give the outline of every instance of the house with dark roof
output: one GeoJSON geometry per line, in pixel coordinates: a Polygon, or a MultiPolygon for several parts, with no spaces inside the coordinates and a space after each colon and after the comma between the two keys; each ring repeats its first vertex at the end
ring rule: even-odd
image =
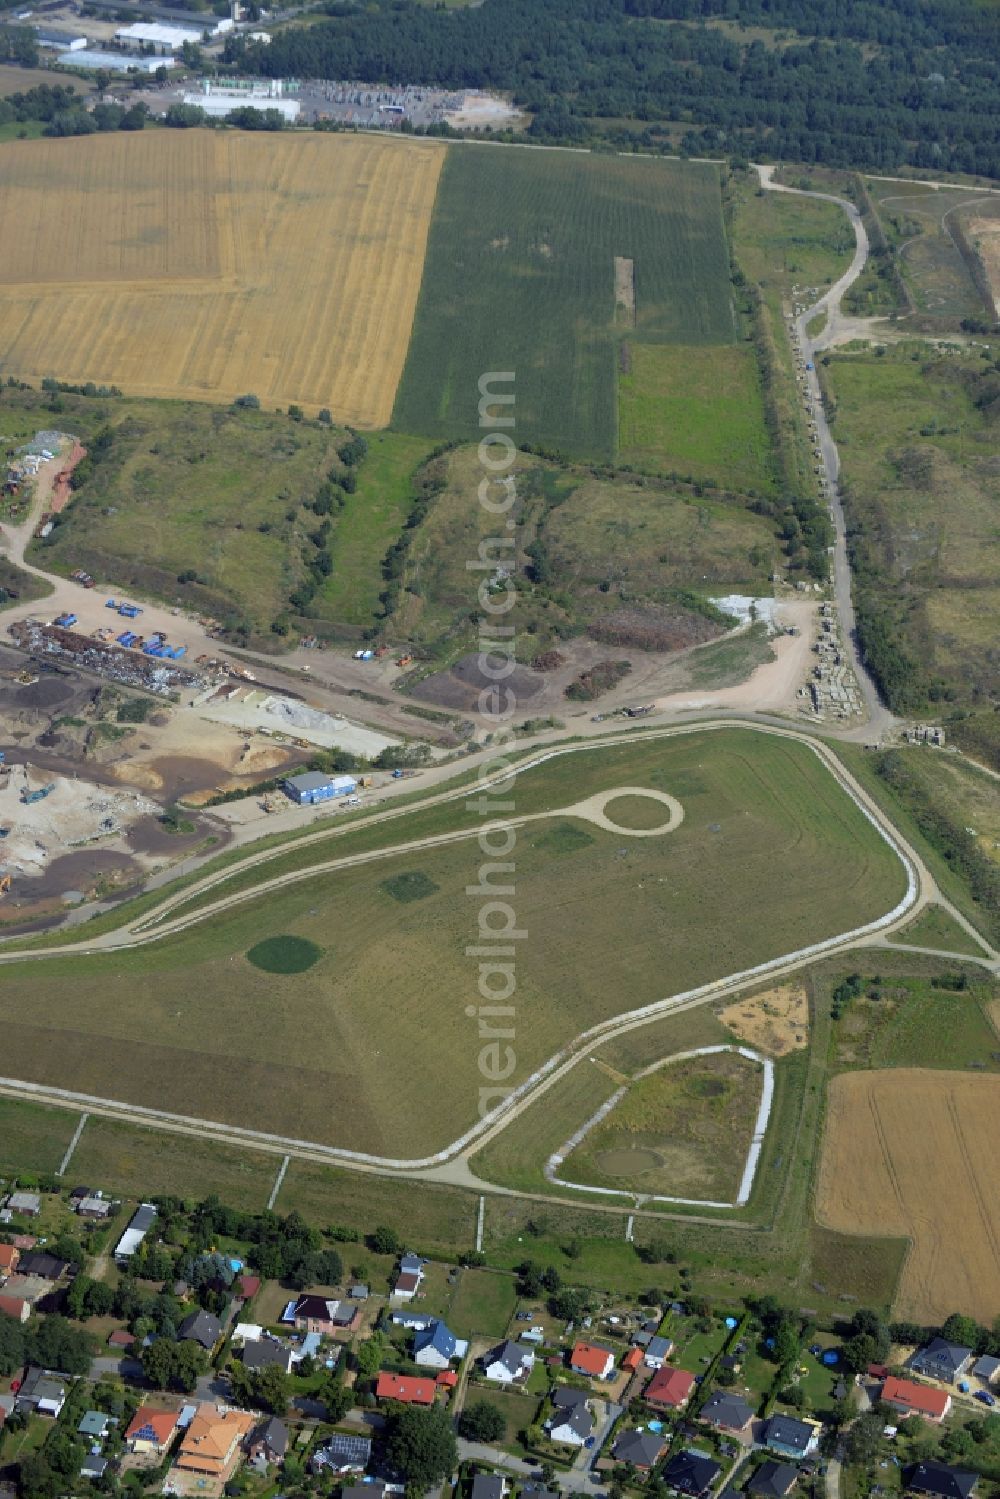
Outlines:
{"type": "Polygon", "coordinates": [[[67,1398],[67,1388],[61,1377],[50,1371],[30,1365],[17,1394],[16,1407],[19,1411],[55,1418],[59,1416],[67,1398]]]}
{"type": "Polygon", "coordinates": [[[212,1351],[222,1334],[222,1326],[218,1318],[201,1308],[191,1314],[178,1326],[177,1341],[194,1341],[207,1351],[212,1351]]]}
{"type": "Polygon", "coordinates": [[[251,1433],[248,1442],[248,1453],[251,1461],[271,1465],[280,1464],[284,1459],[287,1452],[289,1441],[288,1429],[280,1419],[272,1416],[266,1420],[251,1433]]]}
{"type": "Polygon", "coordinates": [[[709,1493],[722,1471],[721,1466],[705,1454],[691,1449],[684,1449],[673,1456],[662,1471],[662,1478],[667,1486],[694,1499],[700,1499],[709,1493]]]}
{"type": "Polygon", "coordinates": [[[454,1360],[463,1358],[468,1348],[467,1341],[458,1339],[441,1319],[432,1319],[429,1325],[415,1332],[413,1346],[413,1360],[420,1366],[444,1369],[454,1360]]]}
{"type": "Polygon", "coordinates": [[[700,1418],[718,1430],[743,1437],[749,1433],[755,1410],[744,1399],[723,1389],[712,1391],[701,1410],[700,1418]]]}
{"type": "Polygon", "coordinates": [[[62,1278],[70,1268],[69,1262],[43,1252],[29,1252],[21,1255],[17,1266],[18,1274],[24,1277],[34,1277],[47,1280],[54,1283],[62,1278]]]}
{"type": "Polygon", "coordinates": [[[759,1467],[752,1477],[747,1487],[747,1492],[762,1499],[785,1499],[795,1486],[799,1476],[798,1469],[791,1464],[768,1460],[759,1467]]]}
{"type": "Polygon", "coordinates": [[[509,1489],[508,1480],[498,1474],[477,1474],[473,1480],[471,1491],[471,1499],[505,1499],[509,1489]]]}
{"type": "Polygon", "coordinates": [[[948,1383],[955,1383],[967,1370],[973,1358],[973,1349],[952,1343],[941,1337],[936,1337],[927,1345],[912,1355],[908,1365],[913,1372],[948,1383]]]}
{"type": "Polygon", "coordinates": [[[974,1364],[971,1371],[974,1376],[989,1385],[995,1384],[1000,1378],[1000,1359],[991,1355],[983,1355],[974,1364]]]}
{"type": "Polygon", "coordinates": [[[346,1300],[329,1299],[313,1294],[303,1294],[297,1300],[288,1318],[299,1331],[317,1333],[328,1336],[353,1330],[357,1325],[360,1318],[360,1308],[346,1300]]]}
{"type": "MultiPolygon", "coordinates": [[[[335,1433],[314,1452],[311,1461],[312,1472],[327,1470],[337,1474],[364,1473],[371,1458],[372,1440],[367,1437],[345,1433],[335,1433]]],[[[369,1493],[371,1486],[367,1486],[365,1492],[369,1493]]]]}
{"type": "Polygon", "coordinates": [[[534,1366],[535,1356],[532,1351],[508,1340],[485,1356],[482,1363],[485,1376],[489,1381],[507,1385],[526,1380],[534,1366]]]}
{"type": "Polygon", "coordinates": [[[569,1404],[554,1405],[553,1413],[546,1425],[546,1430],[550,1440],[563,1445],[581,1447],[593,1433],[594,1421],[587,1403],[583,1400],[569,1404]]]}
{"type": "Polygon", "coordinates": [[[343,1486],[341,1490],[341,1499],[386,1499],[387,1491],[387,1484],[381,1480],[377,1480],[371,1483],[357,1483],[343,1486]]]}
{"type": "Polygon", "coordinates": [[[822,1428],[819,1423],[794,1418],[776,1413],[763,1424],[758,1443],[769,1450],[794,1459],[801,1459],[813,1454],[818,1448],[822,1428]]]}
{"type": "Polygon", "coordinates": [[[612,1450],[612,1455],[617,1461],[626,1463],[641,1471],[650,1471],[666,1449],[666,1443],[660,1434],[648,1431],[626,1430],[619,1434],[612,1450]]]}
{"type": "Polygon", "coordinates": [[[241,1360],[246,1369],[259,1370],[269,1367],[278,1367],[289,1373],[292,1366],[292,1350],[276,1338],[266,1335],[255,1341],[248,1341],[243,1346],[241,1360]]]}
{"type": "Polygon", "coordinates": [[[687,1371],[677,1368],[665,1367],[655,1372],[645,1389],[643,1396],[646,1402],[658,1409],[665,1410],[681,1410],[686,1404],[696,1386],[694,1376],[687,1371]]]}
{"type": "Polygon", "coordinates": [[[971,1499],[978,1482],[979,1474],[954,1468],[945,1464],[934,1462],[917,1463],[906,1476],[905,1484],[909,1492],[930,1496],[934,1499],[971,1499]]]}

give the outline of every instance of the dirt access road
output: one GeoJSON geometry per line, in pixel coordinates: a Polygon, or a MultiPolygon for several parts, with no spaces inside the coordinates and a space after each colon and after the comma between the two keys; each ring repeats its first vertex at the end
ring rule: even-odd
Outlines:
{"type": "Polygon", "coordinates": [[[802,311],[795,323],[800,349],[807,364],[807,386],[818,433],[821,460],[828,485],[831,516],[834,525],[833,586],[842,632],[868,713],[867,734],[875,742],[893,730],[896,720],[880,699],[877,688],[864,663],[858,643],[846,538],[846,524],[838,483],[840,467],[839,454],[827,420],[815,364],[816,356],[836,340],[844,319],[841,307],[843,296],[864,271],[869,255],[868,238],[859,212],[853,203],[836,195],[790,188],[773,181],[774,166],[755,166],[763,188],[771,191],[809,197],[836,204],[846,213],[855,235],[855,250],[849,267],[813,305],[802,311]],[[825,325],[813,339],[807,331],[810,321],[825,313],[825,325]]]}

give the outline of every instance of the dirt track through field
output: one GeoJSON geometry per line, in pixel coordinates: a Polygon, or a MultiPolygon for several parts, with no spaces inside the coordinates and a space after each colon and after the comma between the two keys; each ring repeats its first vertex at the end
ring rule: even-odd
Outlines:
{"type": "Polygon", "coordinates": [[[431,142],[197,131],[166,131],[20,143],[0,151],[0,340],[4,374],[117,384],[131,395],[225,400],[252,392],[265,404],[329,408],[337,419],[367,426],[387,425],[406,353],[444,148],[431,142]]]}
{"type": "Polygon", "coordinates": [[[831,1082],[817,1196],[817,1219],[827,1227],[846,1233],[907,1236],[912,1246],[901,1279],[895,1309],[899,1316],[937,1325],[958,1307],[989,1324],[1000,1311],[1000,1158],[992,1141],[1000,1103],[1000,1077],[914,1069],[842,1074],[831,1082]]]}

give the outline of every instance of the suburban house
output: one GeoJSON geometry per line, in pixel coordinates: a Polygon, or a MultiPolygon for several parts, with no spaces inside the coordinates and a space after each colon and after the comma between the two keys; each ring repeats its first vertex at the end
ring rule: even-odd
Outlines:
{"type": "Polygon", "coordinates": [[[437,1387],[433,1379],[401,1375],[383,1370],[378,1376],[376,1387],[376,1395],[379,1400],[394,1400],[408,1405],[428,1406],[433,1405],[437,1387]]]}
{"type": "Polygon", "coordinates": [[[593,1378],[611,1378],[615,1369],[615,1357],[613,1352],[600,1345],[577,1341],[570,1355],[570,1366],[573,1372],[593,1378]]]}
{"type": "Polygon", "coordinates": [[[501,1475],[495,1474],[477,1474],[473,1480],[471,1491],[471,1499],[504,1499],[509,1491],[509,1481],[501,1475]]]}
{"type": "Polygon", "coordinates": [[[77,1429],[78,1434],[92,1440],[103,1441],[108,1434],[111,1423],[111,1417],[101,1411],[87,1410],[79,1422],[77,1429]]]}
{"type": "Polygon", "coordinates": [[[261,1423],[251,1434],[248,1444],[248,1454],[251,1461],[258,1464],[274,1465],[282,1463],[288,1449],[289,1435],[286,1425],[278,1418],[273,1416],[261,1423]]]}
{"type": "Polygon", "coordinates": [[[127,1350],[133,1348],[136,1342],[135,1335],[126,1328],[117,1328],[112,1330],[107,1340],[107,1345],[112,1348],[127,1350]]]}
{"type": "Polygon", "coordinates": [[[951,1409],[952,1397],[948,1392],[894,1376],[889,1376],[882,1385],[881,1400],[904,1416],[915,1414],[940,1424],[951,1409]]]}
{"type": "Polygon", "coordinates": [[[0,1314],[12,1318],[16,1321],[22,1323],[26,1322],[31,1314],[31,1303],[24,1299],[13,1295],[0,1294],[0,1314]]]}
{"type": "Polygon", "coordinates": [[[323,1445],[316,1449],[311,1458],[311,1467],[314,1472],[326,1469],[336,1474],[364,1473],[370,1460],[372,1443],[370,1438],[346,1433],[334,1433],[323,1445]]]}
{"type": "Polygon", "coordinates": [[[385,1499],[388,1491],[386,1483],[380,1479],[369,1484],[359,1483],[343,1486],[341,1490],[341,1499],[385,1499]]]}
{"type": "Polygon", "coordinates": [[[13,1244],[0,1243],[0,1277],[13,1273],[17,1266],[20,1250],[13,1244]]]}
{"type": "Polygon", "coordinates": [[[758,1443],[769,1450],[794,1459],[801,1459],[811,1455],[817,1451],[822,1430],[820,1423],[802,1420],[779,1414],[773,1416],[764,1423],[758,1443]]]}
{"type": "Polygon", "coordinates": [[[246,1341],[242,1351],[242,1363],[246,1369],[259,1370],[274,1366],[281,1368],[286,1373],[290,1373],[292,1365],[292,1350],[277,1339],[268,1335],[256,1340],[246,1341]]]}
{"type": "Polygon", "coordinates": [[[415,1363],[423,1367],[446,1369],[452,1361],[464,1357],[469,1345],[466,1341],[457,1339],[444,1322],[438,1319],[433,1319],[430,1324],[415,1333],[413,1347],[413,1358],[415,1363]]]}
{"type": "Polygon", "coordinates": [[[61,1413],[67,1397],[67,1389],[61,1378],[52,1372],[30,1365],[17,1393],[16,1408],[21,1411],[56,1418],[61,1413]]]}
{"type": "Polygon", "coordinates": [[[695,1377],[686,1370],[676,1368],[662,1368],[655,1373],[646,1387],[643,1397],[647,1403],[657,1408],[665,1410],[680,1410],[686,1405],[695,1387],[695,1377]]]}
{"type": "Polygon", "coordinates": [[[671,1355],[674,1347],[673,1341],[669,1338],[656,1335],[651,1338],[645,1349],[645,1363],[654,1370],[660,1369],[671,1355]]]}
{"type": "Polygon", "coordinates": [[[21,1254],[16,1274],[23,1277],[31,1277],[47,1280],[54,1284],[62,1278],[70,1268],[69,1262],[47,1253],[30,1251],[21,1254]]]}
{"type": "Polygon", "coordinates": [[[632,1346],[622,1358],[620,1367],[624,1370],[633,1374],[642,1366],[643,1360],[643,1349],[639,1346],[632,1346]]]}
{"type": "Polygon", "coordinates": [[[247,1412],[231,1409],[222,1410],[212,1404],[202,1404],[198,1408],[184,1434],[175,1459],[175,1465],[179,1471],[195,1473],[226,1482],[231,1477],[240,1456],[242,1445],[254,1428],[257,1418],[247,1412]]]}
{"type": "Polygon", "coordinates": [[[157,1209],[153,1204],[143,1203],[137,1209],[128,1226],[116,1245],[115,1252],[116,1263],[126,1263],[136,1253],[157,1217],[157,1209]]]}
{"type": "Polygon", "coordinates": [[[761,1465],[754,1474],[747,1487],[747,1492],[763,1499],[784,1499],[794,1487],[799,1477],[797,1468],[791,1464],[768,1460],[761,1465]]]}
{"type": "Polygon", "coordinates": [[[910,1358],[909,1367],[914,1372],[943,1382],[954,1383],[966,1372],[973,1358],[973,1349],[951,1343],[940,1337],[935,1337],[926,1347],[919,1350],[910,1358]]]}
{"type": "Polygon", "coordinates": [[[546,1424],[547,1435],[554,1442],[570,1446],[581,1447],[593,1433],[594,1421],[587,1403],[585,1391],[559,1387],[553,1393],[553,1412],[546,1424]]]}
{"type": "Polygon", "coordinates": [[[701,1419],[721,1431],[740,1436],[748,1435],[755,1411],[745,1400],[725,1390],[715,1390],[707,1399],[700,1412],[701,1419]]]}
{"type": "Polygon", "coordinates": [[[509,1340],[484,1357],[483,1363],[484,1374],[488,1380],[503,1384],[510,1384],[527,1379],[535,1363],[535,1354],[531,1351],[509,1340]]]}
{"type": "Polygon", "coordinates": [[[178,1412],[140,1405],[124,1434],[124,1440],[130,1452],[163,1455],[167,1450],[178,1428],[178,1412]]]}
{"type": "Polygon", "coordinates": [[[177,1337],[178,1341],[194,1341],[207,1351],[212,1351],[222,1334],[222,1326],[218,1318],[202,1308],[186,1317],[178,1328],[177,1337]]]}
{"type": "Polygon", "coordinates": [[[364,1283],[358,1282],[348,1286],[348,1297],[352,1300],[363,1302],[367,1301],[370,1296],[370,1289],[368,1285],[364,1283]]]}
{"type": "Polygon", "coordinates": [[[108,1466],[108,1459],[92,1451],[84,1458],[79,1470],[80,1476],[96,1481],[102,1478],[108,1466]]]}
{"type": "Polygon", "coordinates": [[[359,1321],[360,1313],[359,1308],[349,1302],[321,1297],[317,1295],[303,1294],[289,1310],[289,1315],[281,1320],[290,1320],[297,1330],[331,1336],[336,1333],[353,1330],[359,1321]]]}
{"type": "Polygon", "coordinates": [[[911,1492],[930,1496],[934,1499],[971,1499],[978,1481],[977,1473],[957,1469],[945,1464],[934,1462],[916,1464],[907,1475],[906,1488],[911,1492]]]}
{"type": "Polygon", "coordinates": [[[688,1449],[684,1449],[674,1455],[666,1465],[661,1475],[664,1483],[693,1499],[699,1499],[710,1492],[722,1471],[719,1464],[704,1453],[688,1449]]]}
{"type": "Polygon", "coordinates": [[[22,1191],[15,1191],[8,1195],[5,1205],[11,1214],[23,1217],[33,1217],[38,1216],[41,1210],[41,1201],[40,1194],[22,1191]]]}
{"type": "Polygon", "coordinates": [[[666,1443],[661,1435],[653,1432],[634,1430],[626,1430],[619,1435],[612,1450],[612,1456],[618,1461],[626,1463],[641,1471],[650,1471],[666,1449],[666,1443]]]}
{"type": "Polygon", "coordinates": [[[406,1254],[401,1257],[399,1270],[391,1294],[392,1300],[407,1301],[413,1299],[424,1277],[423,1262],[418,1255],[406,1254]]]}
{"type": "Polygon", "coordinates": [[[96,1221],[103,1221],[110,1215],[112,1207],[112,1201],[99,1196],[86,1196],[78,1201],[76,1208],[77,1215],[83,1218],[96,1221]]]}

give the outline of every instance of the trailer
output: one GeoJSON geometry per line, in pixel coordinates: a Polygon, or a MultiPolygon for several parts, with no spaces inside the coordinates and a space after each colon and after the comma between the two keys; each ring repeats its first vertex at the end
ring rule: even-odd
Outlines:
{"type": "Polygon", "coordinates": [[[118,605],[117,611],[120,616],[128,618],[135,618],[143,612],[142,608],[133,604],[127,603],[122,603],[118,605]]]}
{"type": "Polygon", "coordinates": [[[78,622],[78,616],[72,612],[62,614],[57,617],[54,622],[57,627],[68,628],[78,622]]]}

